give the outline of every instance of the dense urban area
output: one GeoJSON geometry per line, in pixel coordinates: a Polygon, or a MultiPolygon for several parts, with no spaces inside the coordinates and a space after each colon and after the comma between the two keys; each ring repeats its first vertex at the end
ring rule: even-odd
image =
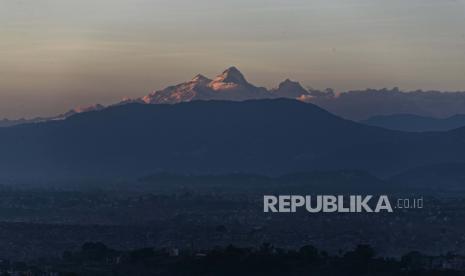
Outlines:
{"type": "Polygon", "coordinates": [[[187,262],[201,271],[204,263],[224,254],[245,254],[239,259],[252,267],[262,247],[267,246],[266,261],[280,257],[285,268],[306,244],[317,248],[327,256],[318,271],[326,271],[329,262],[344,262],[345,256],[361,245],[369,245],[377,257],[376,265],[392,266],[405,272],[410,268],[401,262],[408,255],[419,259],[421,269],[449,270],[465,271],[465,259],[459,256],[465,255],[465,224],[464,220],[465,199],[454,193],[432,193],[394,190],[392,183],[389,188],[380,181],[375,192],[402,198],[423,197],[424,208],[395,210],[391,213],[309,213],[304,211],[293,213],[263,213],[263,194],[313,194],[335,189],[343,193],[356,193],[376,180],[361,172],[337,172],[294,175],[276,179],[253,175],[199,176],[154,175],[129,183],[112,183],[93,188],[91,183],[78,189],[74,186],[38,188],[31,187],[15,188],[4,186],[0,192],[0,259],[4,271],[71,272],[77,268],[90,270],[79,274],[92,274],[92,268],[108,272],[127,269],[141,269],[140,264],[134,265],[128,256],[143,255],[141,262],[151,267],[155,264],[144,259],[155,259],[164,265],[146,269],[161,269],[161,275],[180,262],[187,262]],[[96,249],[101,255],[96,263],[86,261],[88,257],[76,258],[77,254],[90,254],[96,249]],[[340,186],[351,184],[349,191],[340,186]]]}

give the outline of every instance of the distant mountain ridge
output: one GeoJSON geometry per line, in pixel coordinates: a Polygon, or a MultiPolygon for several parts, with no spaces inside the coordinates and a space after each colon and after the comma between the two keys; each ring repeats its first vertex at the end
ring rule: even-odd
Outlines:
{"type": "Polygon", "coordinates": [[[465,114],[465,92],[416,91],[404,92],[397,88],[387,89],[370,89],[337,93],[329,88],[322,91],[313,89],[306,89],[298,82],[287,79],[281,82],[276,88],[268,89],[256,86],[248,82],[245,77],[236,67],[232,66],[214,78],[210,79],[200,74],[189,81],[153,92],[146,96],[129,100],[129,102],[137,102],[155,104],[165,103],[172,104],[196,100],[223,100],[240,101],[254,99],[263,99],[284,98],[297,99],[301,101],[315,104],[332,113],[345,118],[358,121],[379,115],[402,114],[406,113],[420,116],[433,117],[446,117],[458,114],[465,114]]]}
{"type": "Polygon", "coordinates": [[[456,115],[446,118],[437,118],[427,117],[410,114],[393,114],[395,115],[375,116],[370,118],[366,120],[362,120],[361,122],[369,125],[381,127],[394,130],[417,132],[426,131],[446,131],[465,126],[465,115],[456,115]]]}
{"type": "Polygon", "coordinates": [[[397,88],[391,89],[369,89],[357,91],[350,91],[338,94],[334,97],[313,97],[309,101],[339,116],[358,121],[367,119],[371,117],[380,115],[403,114],[410,114],[427,117],[440,118],[449,117],[458,114],[465,114],[465,92],[420,91],[403,92],[397,88]]]}
{"type": "Polygon", "coordinates": [[[101,110],[105,108],[106,107],[100,104],[96,104],[94,105],[77,107],[70,110],[64,113],[60,114],[56,116],[48,117],[39,117],[28,119],[21,118],[21,119],[14,120],[4,119],[0,120],[0,127],[6,127],[18,125],[22,124],[35,123],[36,123],[59,120],[63,120],[73,115],[80,113],[101,110]]]}

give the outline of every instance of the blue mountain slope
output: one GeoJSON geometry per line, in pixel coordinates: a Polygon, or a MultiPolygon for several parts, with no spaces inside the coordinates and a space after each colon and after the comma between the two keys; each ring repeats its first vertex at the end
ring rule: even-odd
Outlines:
{"type": "Polygon", "coordinates": [[[340,118],[314,105],[286,99],[239,101],[237,102],[215,101],[197,101],[172,105],[154,105],[130,104],[74,115],[66,120],[24,125],[0,129],[0,178],[12,180],[81,177],[126,177],[139,176],[161,171],[184,173],[221,173],[242,172],[275,175],[289,172],[322,169],[361,169],[380,175],[388,175],[405,169],[430,163],[465,160],[465,141],[462,134],[441,133],[407,133],[368,126],[340,118]]]}

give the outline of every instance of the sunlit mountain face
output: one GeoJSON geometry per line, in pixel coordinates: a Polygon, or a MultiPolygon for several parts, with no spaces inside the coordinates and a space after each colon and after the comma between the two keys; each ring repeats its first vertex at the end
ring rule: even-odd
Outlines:
{"type": "Polygon", "coordinates": [[[241,72],[235,67],[230,67],[212,80],[202,75],[197,75],[190,81],[173,86],[168,87],[162,90],[156,91],[142,98],[143,102],[148,103],[176,103],[194,100],[242,100],[264,98],[273,96],[264,88],[255,86],[249,83],[241,72]]]}

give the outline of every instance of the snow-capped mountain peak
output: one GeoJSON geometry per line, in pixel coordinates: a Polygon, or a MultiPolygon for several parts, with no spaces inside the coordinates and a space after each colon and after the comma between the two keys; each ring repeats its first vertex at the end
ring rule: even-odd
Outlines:
{"type": "Polygon", "coordinates": [[[261,87],[257,87],[249,83],[244,76],[236,67],[232,66],[227,69],[217,76],[212,80],[200,74],[196,75],[192,80],[172,86],[151,93],[141,98],[140,101],[148,104],[165,103],[176,103],[195,100],[225,100],[238,101],[250,99],[272,98],[277,96],[282,97],[289,97],[296,98],[303,94],[308,93],[305,89],[301,87],[299,83],[287,80],[280,85],[280,89],[269,91],[265,88],[261,87]],[[297,90],[296,92],[290,93],[293,90],[297,90]],[[292,94],[292,96],[287,95],[292,94]]]}
{"type": "Polygon", "coordinates": [[[236,67],[233,66],[223,71],[223,73],[217,76],[212,82],[212,84],[219,83],[229,83],[239,85],[250,85],[247,81],[244,76],[236,67]]]}

